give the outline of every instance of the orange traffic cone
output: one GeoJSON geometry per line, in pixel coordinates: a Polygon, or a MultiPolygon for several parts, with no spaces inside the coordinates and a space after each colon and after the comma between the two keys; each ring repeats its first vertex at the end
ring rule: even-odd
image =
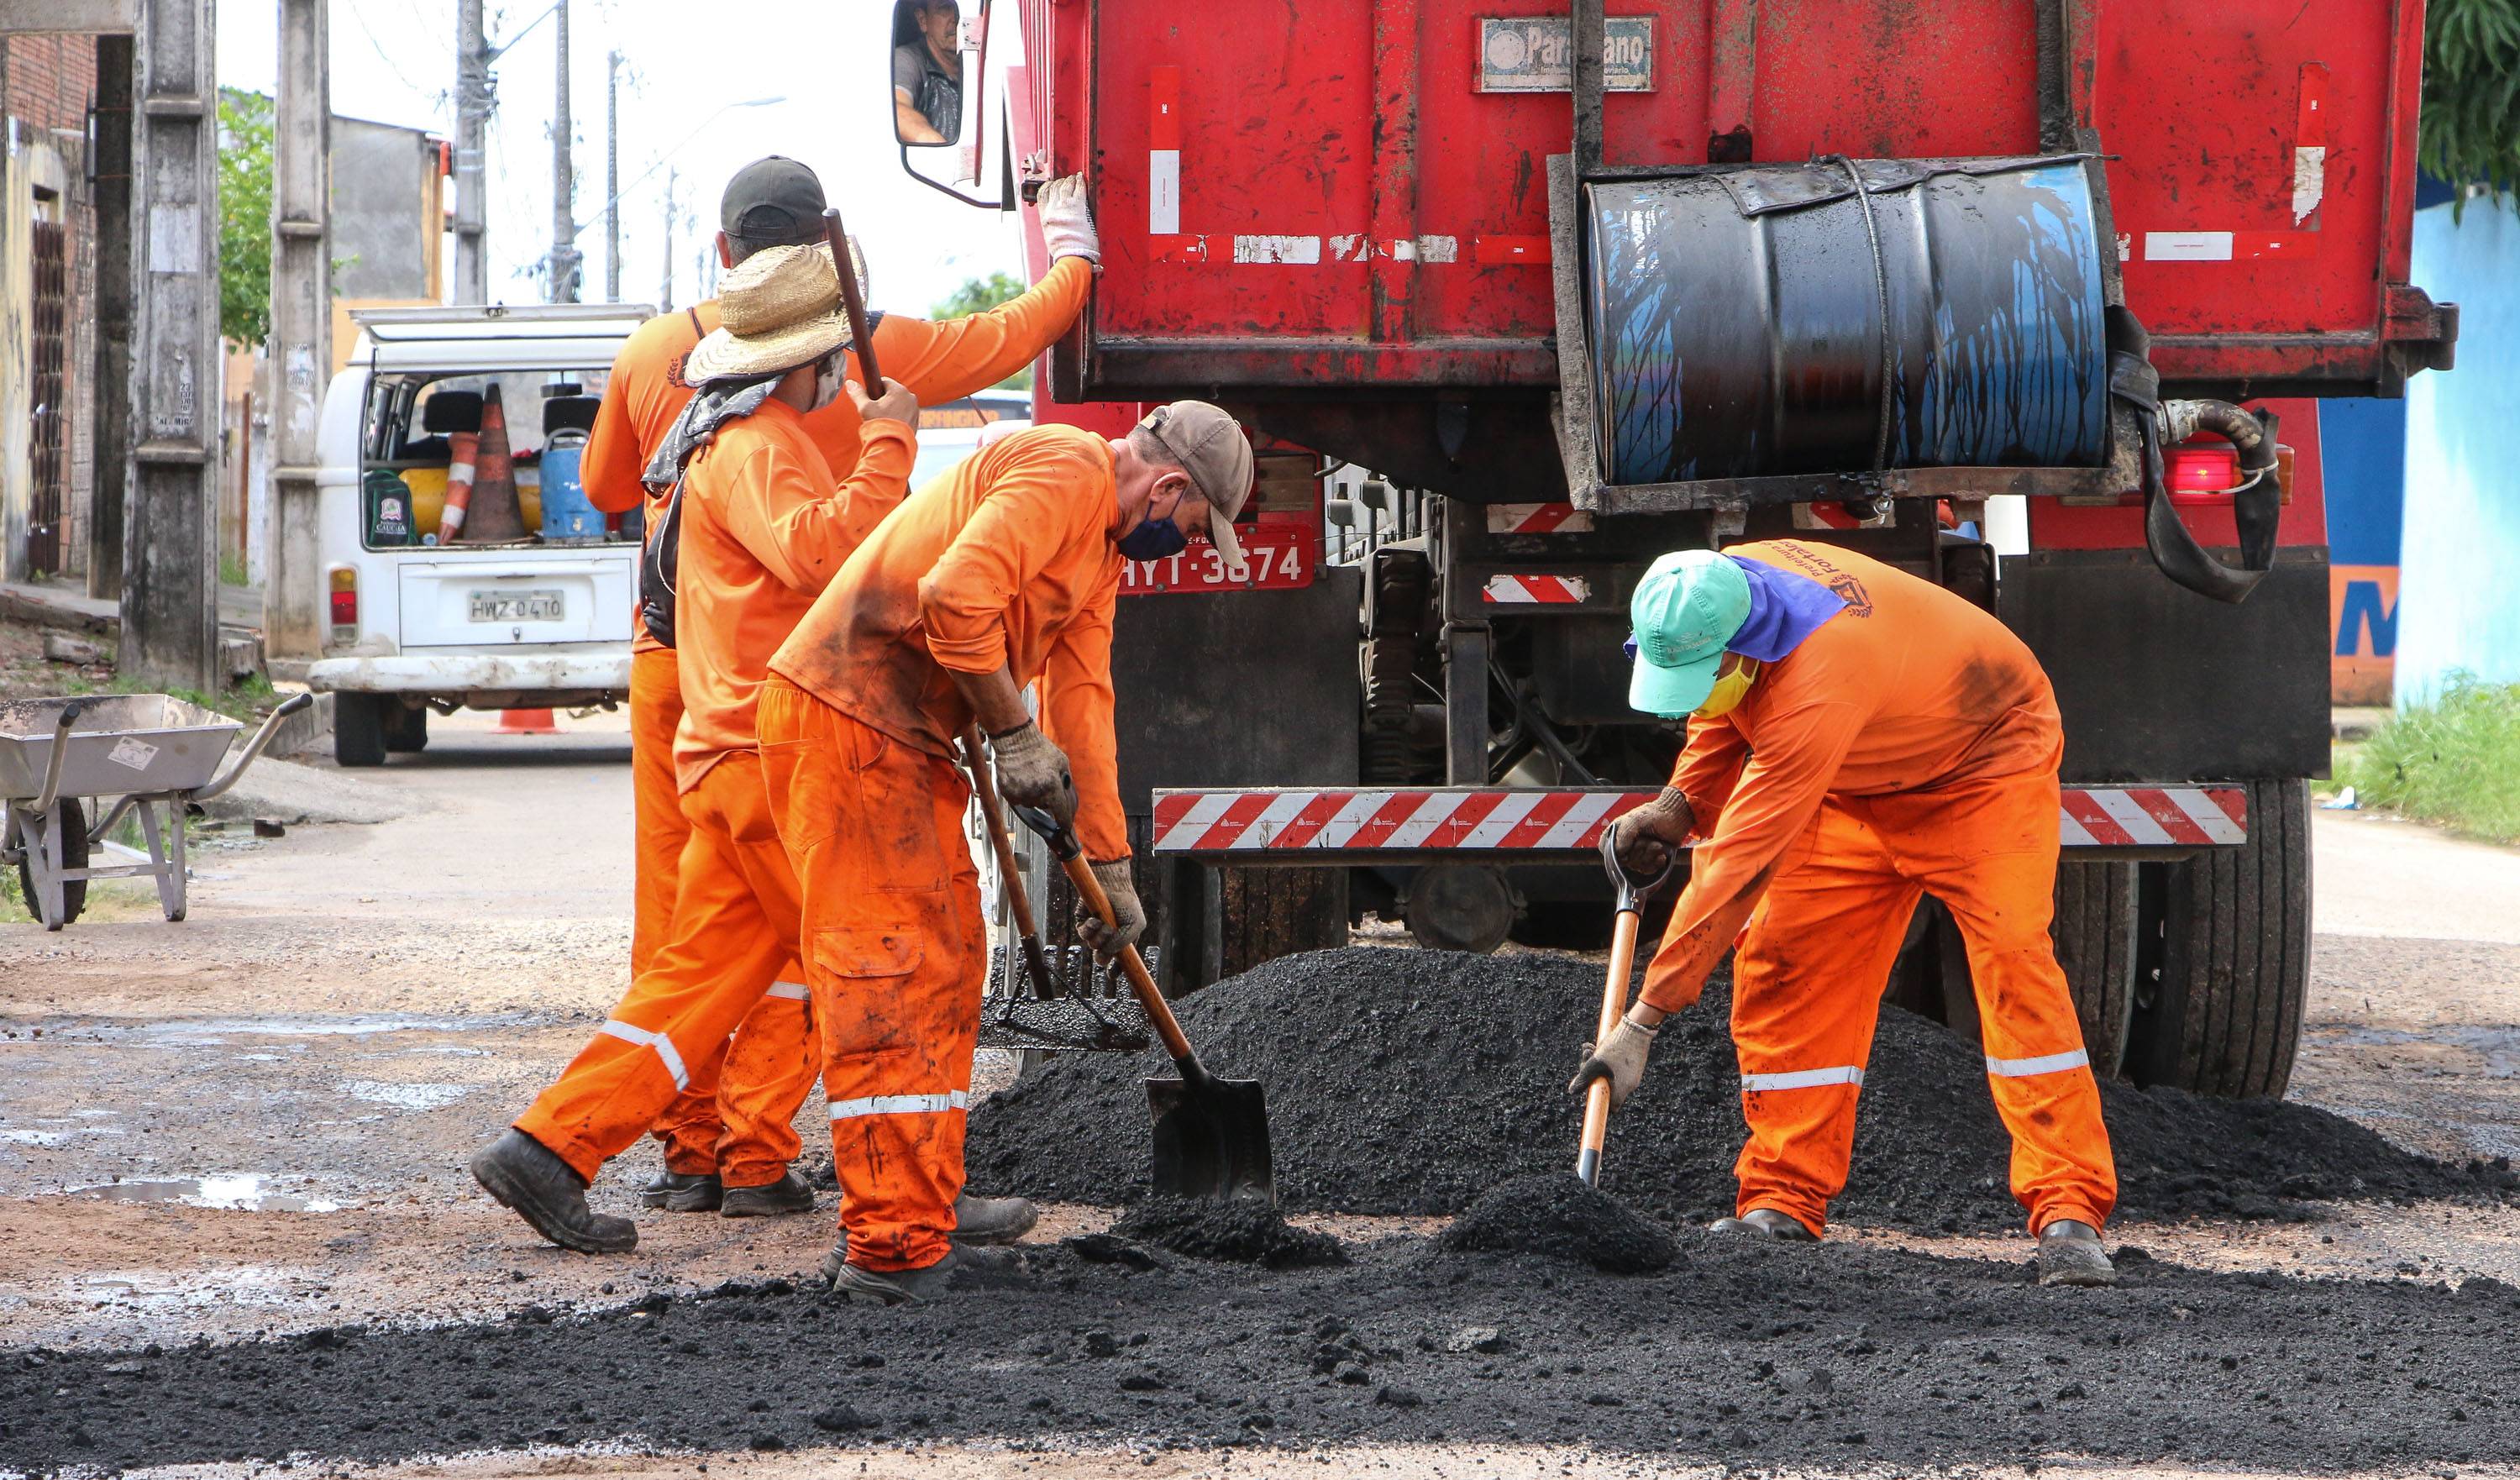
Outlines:
{"type": "Polygon", "coordinates": [[[501,543],[520,539],[524,532],[500,387],[494,381],[483,394],[475,472],[462,538],[473,543],[501,543]]]}
{"type": "Polygon", "coordinates": [[[508,708],[501,711],[492,733],[507,735],[554,735],[562,733],[551,708],[508,708]]]}
{"type": "Polygon", "coordinates": [[[455,431],[447,434],[450,450],[450,464],[438,533],[438,544],[454,543],[463,528],[476,470],[478,435],[476,431],[455,431]]]}

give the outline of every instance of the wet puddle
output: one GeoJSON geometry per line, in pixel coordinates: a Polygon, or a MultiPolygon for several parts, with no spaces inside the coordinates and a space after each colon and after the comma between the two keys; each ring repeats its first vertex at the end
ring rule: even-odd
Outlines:
{"type": "Polygon", "coordinates": [[[180,1019],[146,1022],[62,1022],[39,1025],[19,1042],[129,1043],[175,1047],[218,1046],[234,1039],[363,1038],[409,1033],[473,1034],[512,1029],[535,1020],[524,1013],[459,1017],[354,1016],[350,1017],[257,1017],[180,1019]]]}
{"type": "Polygon", "coordinates": [[[205,1209],[267,1212],[325,1213],[339,1211],[349,1204],[300,1191],[284,1191],[273,1185],[274,1179],[252,1174],[192,1178],[134,1179],[66,1188],[64,1194],[97,1200],[132,1202],[173,1202],[205,1209]]]}
{"type": "Polygon", "coordinates": [[[375,1081],[348,1081],[339,1086],[342,1092],[354,1099],[407,1110],[424,1111],[441,1108],[456,1101],[472,1092],[472,1086],[447,1084],[375,1081]]]}

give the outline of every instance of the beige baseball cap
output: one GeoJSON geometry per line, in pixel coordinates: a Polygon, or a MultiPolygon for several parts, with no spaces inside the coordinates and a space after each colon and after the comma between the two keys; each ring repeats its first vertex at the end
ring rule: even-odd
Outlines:
{"type": "Polygon", "coordinates": [[[1158,407],[1140,422],[1181,463],[1209,507],[1209,537],[1229,566],[1240,567],[1245,557],[1233,525],[1254,483],[1254,458],[1248,438],[1232,415],[1212,403],[1183,399],[1158,407]]]}

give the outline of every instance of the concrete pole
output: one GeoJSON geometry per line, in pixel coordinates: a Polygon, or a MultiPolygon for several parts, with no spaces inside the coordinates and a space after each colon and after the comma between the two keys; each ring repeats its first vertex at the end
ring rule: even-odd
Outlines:
{"type": "Polygon", "coordinates": [[[621,54],[616,49],[608,55],[607,125],[606,219],[607,225],[607,301],[622,301],[620,259],[617,94],[621,54]]]}
{"type": "Polygon", "coordinates": [[[117,668],[126,679],[209,692],[224,686],[218,658],[217,587],[218,396],[223,365],[219,332],[214,32],[210,0],[145,0],[137,36],[133,255],[144,276],[137,296],[129,391],[131,436],[117,668]]]}
{"type": "Polygon", "coordinates": [[[664,194],[665,203],[663,222],[663,266],[659,297],[659,312],[670,312],[674,305],[674,251],[673,239],[676,184],[676,171],[669,166],[667,183],[664,194]]]}
{"type": "Polygon", "coordinates": [[[93,494],[88,533],[87,587],[90,597],[118,601],[122,593],[125,527],[133,426],[128,397],[137,287],[133,227],[135,38],[129,34],[107,33],[96,36],[97,85],[93,164],[96,210],[97,351],[93,396],[94,411],[93,494]]]}
{"type": "Polygon", "coordinates": [[[453,301],[457,304],[486,304],[484,151],[486,123],[496,105],[483,27],[483,0],[457,0],[457,136],[454,157],[457,198],[456,224],[456,267],[453,301]]]}
{"type": "Polygon", "coordinates": [[[269,567],[264,605],[265,650],[273,656],[310,660],[320,654],[325,595],[318,535],[317,430],[320,403],[331,374],[328,0],[280,0],[273,213],[270,358],[275,381],[269,567]]]}
{"type": "Polygon", "coordinates": [[[558,0],[555,13],[558,26],[555,106],[553,128],[554,171],[553,240],[549,262],[549,302],[577,302],[580,254],[574,245],[576,230],[573,215],[572,123],[570,106],[570,62],[569,8],[567,0],[558,0]]]}

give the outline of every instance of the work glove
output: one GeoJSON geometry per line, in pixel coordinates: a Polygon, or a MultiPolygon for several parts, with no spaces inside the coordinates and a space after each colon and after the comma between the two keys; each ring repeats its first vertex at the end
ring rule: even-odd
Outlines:
{"type": "Polygon", "coordinates": [[[1083,173],[1075,173],[1053,180],[1039,190],[1035,202],[1050,256],[1055,260],[1067,256],[1083,257],[1101,271],[1102,248],[1092,217],[1083,173]]]}
{"type": "Polygon", "coordinates": [[[1651,1044],[1660,1029],[1642,1025],[1631,1016],[1622,1016],[1607,1041],[1598,1046],[1586,1045],[1586,1055],[1569,1086],[1569,1092],[1581,1094],[1595,1079],[1607,1079],[1610,1084],[1611,1106],[1621,1106],[1642,1081],[1651,1044]]]}
{"type": "Polygon", "coordinates": [[[1674,851],[1686,841],[1694,828],[1693,810],[1688,798],[1676,788],[1666,786],[1654,800],[1625,814],[1611,825],[1607,849],[1630,876],[1640,881],[1657,878],[1672,863],[1674,851]]]}
{"type": "Polygon", "coordinates": [[[1036,723],[1028,721],[1018,727],[990,737],[1001,794],[1011,803],[1035,808],[1049,815],[1059,829],[1071,827],[1077,811],[1076,794],[1069,763],[1062,751],[1043,734],[1036,723]]]}
{"type": "Polygon", "coordinates": [[[1098,960],[1107,964],[1117,959],[1124,948],[1135,944],[1144,931],[1148,920],[1133,882],[1130,859],[1123,859],[1111,862],[1091,864],[1092,872],[1109,900],[1114,923],[1106,924],[1089,911],[1083,913],[1077,927],[1078,937],[1093,950],[1098,960]]]}

